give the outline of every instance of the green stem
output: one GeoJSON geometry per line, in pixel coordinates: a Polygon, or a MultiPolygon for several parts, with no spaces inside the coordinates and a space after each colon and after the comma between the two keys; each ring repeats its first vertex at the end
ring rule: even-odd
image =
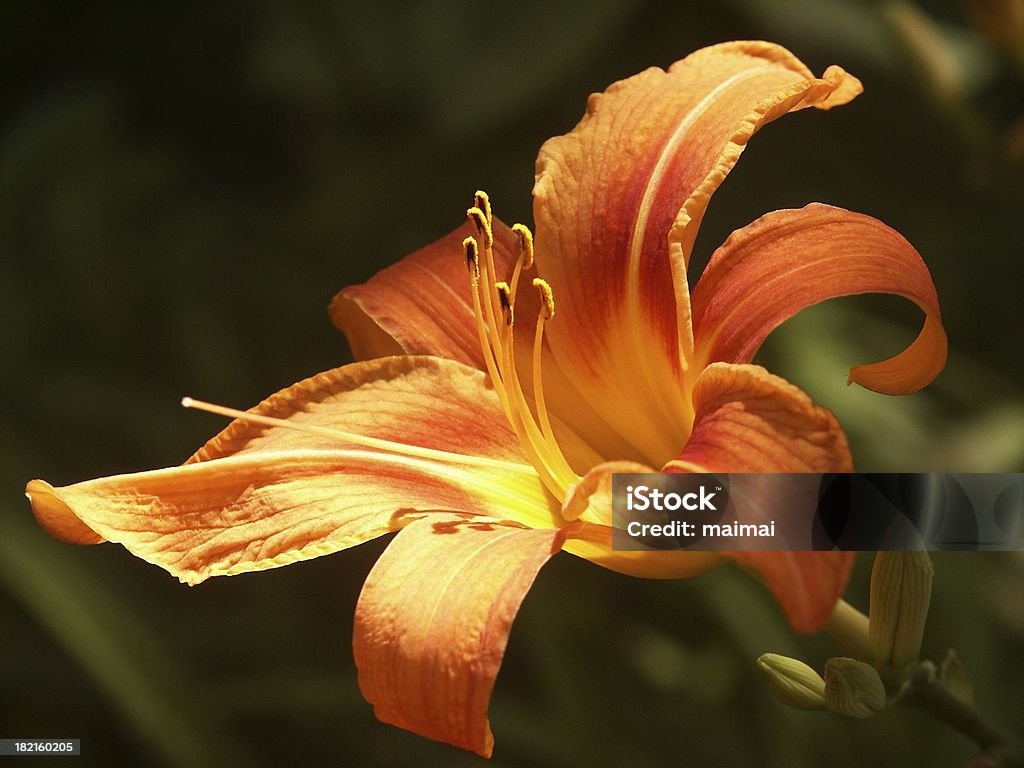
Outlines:
{"type": "Polygon", "coordinates": [[[926,660],[918,665],[904,686],[896,702],[916,705],[938,719],[962,733],[978,745],[982,754],[992,760],[992,765],[1002,768],[1024,768],[1024,744],[1016,737],[1001,730],[986,722],[973,706],[955,697],[937,677],[935,664],[926,660]]]}
{"type": "MultiPolygon", "coordinates": [[[[903,685],[894,703],[914,705],[968,737],[978,745],[982,755],[990,759],[993,768],[1024,768],[1024,742],[988,723],[974,707],[954,695],[939,679],[935,664],[929,661],[917,663],[910,677],[903,685]]],[[[874,656],[868,633],[868,617],[845,601],[840,599],[824,629],[852,656],[870,661],[874,656]]]]}

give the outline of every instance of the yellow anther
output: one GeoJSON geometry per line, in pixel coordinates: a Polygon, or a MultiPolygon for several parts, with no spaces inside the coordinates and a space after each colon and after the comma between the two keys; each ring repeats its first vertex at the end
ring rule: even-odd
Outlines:
{"type": "Polygon", "coordinates": [[[533,267],[534,255],[533,237],[531,232],[528,227],[518,222],[512,227],[512,231],[518,236],[520,245],[520,258],[522,262],[522,268],[527,270],[533,267]]]}
{"type": "Polygon", "coordinates": [[[477,230],[478,234],[482,235],[484,239],[484,248],[490,248],[493,244],[493,233],[487,216],[481,208],[475,206],[467,209],[467,217],[472,220],[477,230]]]}
{"type": "Polygon", "coordinates": [[[555,314],[555,307],[552,289],[548,283],[541,278],[534,278],[532,283],[538,290],[541,296],[542,301],[544,305],[545,319],[549,320],[553,318],[555,314]]]}
{"type": "Polygon", "coordinates": [[[899,669],[918,658],[930,603],[934,571],[929,555],[925,551],[891,552],[877,552],[872,570],[870,592],[869,639],[873,646],[876,666],[886,665],[899,669]]]}
{"type": "Polygon", "coordinates": [[[475,194],[474,203],[475,207],[482,211],[488,224],[492,224],[493,220],[491,205],[487,193],[479,189],[475,194]]]}
{"type": "Polygon", "coordinates": [[[520,277],[524,269],[529,270],[533,265],[534,259],[533,238],[529,228],[518,222],[512,227],[512,231],[516,234],[519,240],[519,253],[515,265],[511,282],[511,303],[515,304],[520,277]]]}
{"type": "Polygon", "coordinates": [[[495,288],[498,294],[500,304],[505,323],[510,326],[513,324],[514,315],[514,311],[510,296],[510,289],[508,284],[503,281],[495,282],[495,288]]]}
{"type": "Polygon", "coordinates": [[[473,275],[478,278],[480,273],[477,241],[471,235],[463,240],[463,244],[467,265],[473,275]]]}

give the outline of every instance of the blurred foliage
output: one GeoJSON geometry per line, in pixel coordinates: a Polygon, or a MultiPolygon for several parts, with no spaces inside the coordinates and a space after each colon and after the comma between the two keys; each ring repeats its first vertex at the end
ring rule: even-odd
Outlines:
{"type": "MultiPolygon", "coordinates": [[[[933,387],[911,398],[887,398],[844,385],[847,365],[888,355],[911,338],[920,319],[897,299],[849,299],[811,310],[771,337],[761,359],[838,413],[862,470],[1020,471],[1024,466],[1024,418],[1019,217],[1024,203],[1024,68],[1014,2],[923,3],[840,0],[730,0],[726,2],[378,3],[369,2],[72,4],[7,2],[0,27],[4,107],[0,115],[0,488],[0,737],[81,737],[84,765],[477,765],[478,759],[379,724],[358,694],[350,652],[351,617],[361,581],[384,543],[281,570],[187,588],[116,547],[72,548],[50,540],[35,526],[20,490],[31,476],[66,482],[178,462],[222,425],[213,417],[178,412],[184,393],[243,407],[287,384],[350,359],[324,313],[330,295],[454,227],[475,188],[486,187],[503,219],[529,219],[534,154],[544,139],[572,128],[590,92],[653,64],[664,66],[703,45],[728,39],[765,38],[787,45],[817,71],[837,62],[863,79],[867,92],[853,104],[829,114],[797,114],[765,129],[715,199],[697,245],[694,273],[729,232],[771,209],[820,200],[877,215],[913,241],[932,269],[952,346],[948,369],[933,387]]],[[[499,765],[963,765],[971,745],[915,712],[895,712],[865,723],[785,710],[761,687],[752,662],[764,651],[804,657],[819,667],[834,650],[826,637],[794,637],[761,587],[728,568],[690,582],[651,583],[625,579],[564,555],[544,570],[517,620],[492,708],[499,765]]],[[[1005,727],[1023,731],[1024,559],[1010,555],[937,557],[936,595],[925,648],[935,658],[953,644],[974,679],[980,706],[1005,727]]],[[[866,563],[861,563],[849,599],[865,608],[866,563]]]]}

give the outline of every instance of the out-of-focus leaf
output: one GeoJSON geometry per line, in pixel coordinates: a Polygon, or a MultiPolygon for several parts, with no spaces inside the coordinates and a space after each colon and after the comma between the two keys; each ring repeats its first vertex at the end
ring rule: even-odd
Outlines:
{"type": "Polygon", "coordinates": [[[209,719],[201,688],[144,626],[139,624],[125,607],[104,592],[99,582],[75,559],[75,550],[43,537],[32,526],[31,516],[0,509],[0,583],[44,626],[116,705],[118,710],[165,765],[180,768],[200,768],[233,765],[259,766],[257,758],[242,747],[222,724],[209,719]]]}
{"type": "Polygon", "coordinates": [[[830,55],[838,60],[867,62],[880,68],[892,68],[895,63],[884,33],[884,24],[873,3],[838,0],[728,0],[730,4],[769,33],[770,37],[791,46],[805,45],[820,50],[828,50],[830,55]]]}

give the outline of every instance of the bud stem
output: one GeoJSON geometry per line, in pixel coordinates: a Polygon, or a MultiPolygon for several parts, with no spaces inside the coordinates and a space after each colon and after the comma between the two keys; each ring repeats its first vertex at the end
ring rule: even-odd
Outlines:
{"type": "Polygon", "coordinates": [[[873,654],[868,631],[868,617],[863,613],[840,598],[823,630],[830,634],[842,648],[854,658],[870,660],[873,654]]]}
{"type": "Polygon", "coordinates": [[[981,754],[995,760],[991,764],[1006,768],[1024,768],[1024,742],[986,722],[975,708],[956,697],[937,677],[935,664],[926,660],[918,664],[904,686],[898,702],[919,706],[933,716],[962,733],[976,743],[981,750],[981,754]]]}

